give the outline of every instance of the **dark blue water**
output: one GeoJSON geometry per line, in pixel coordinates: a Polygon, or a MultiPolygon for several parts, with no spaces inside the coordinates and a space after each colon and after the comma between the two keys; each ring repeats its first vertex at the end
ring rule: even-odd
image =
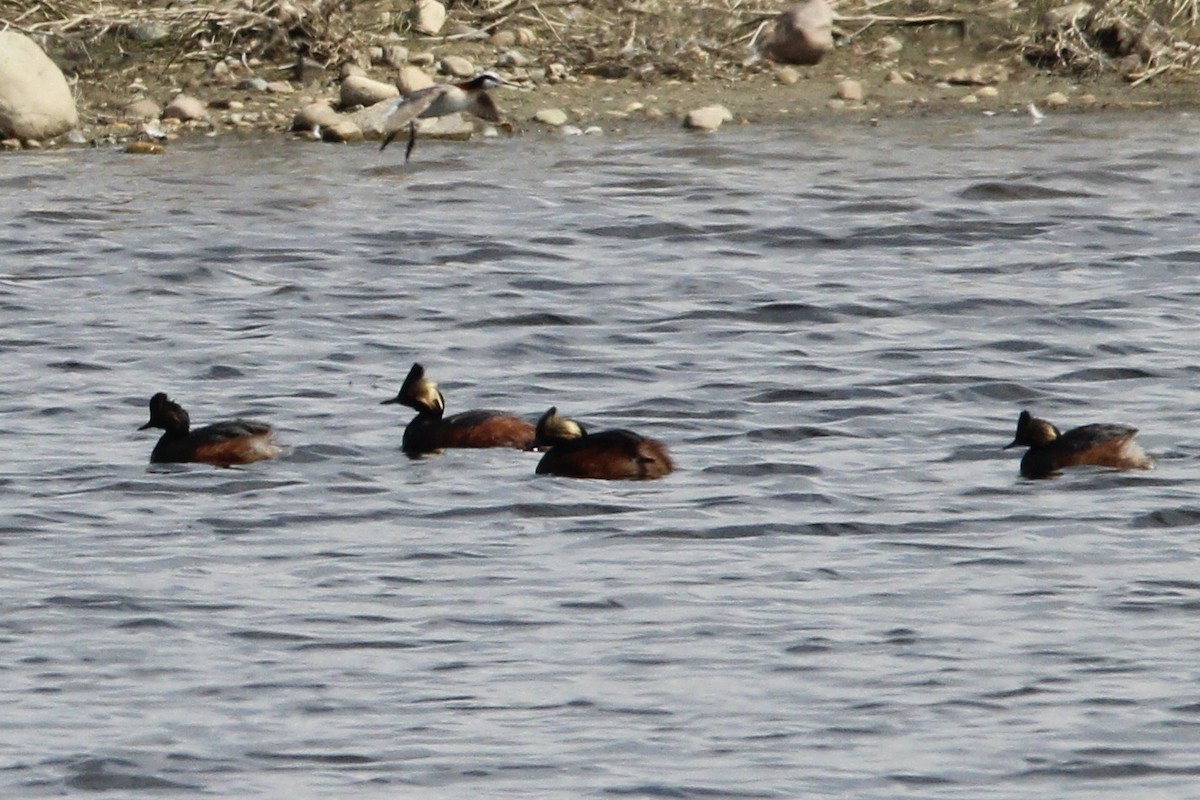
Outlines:
{"type": "Polygon", "coordinates": [[[0,428],[7,451],[0,463],[0,795],[11,796],[654,798],[1200,798],[1200,622],[1197,355],[1200,244],[1197,121],[1166,115],[902,122],[795,130],[757,126],[706,136],[532,138],[421,146],[408,168],[374,148],[225,140],[178,145],[158,160],[88,149],[0,158],[0,428]],[[398,452],[407,410],[382,405],[417,360],[444,391],[449,412],[495,406],[535,417],[551,405],[595,428],[629,427],[667,442],[681,469],[664,481],[628,484],[535,477],[536,454],[463,450],[412,462],[398,452]],[[166,390],[200,423],[241,415],[273,422],[290,451],[283,459],[242,469],[148,469],[154,434],[138,431],[152,393],[166,390]],[[1159,464],[1154,472],[1077,471],[1049,481],[1021,481],[1009,442],[1022,407],[1067,427],[1090,422],[1131,423],[1159,464]]]}

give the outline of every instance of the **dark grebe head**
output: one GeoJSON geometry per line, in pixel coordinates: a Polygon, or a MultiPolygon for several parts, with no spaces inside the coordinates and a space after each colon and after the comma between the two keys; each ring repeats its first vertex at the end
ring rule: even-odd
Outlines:
{"type": "Polygon", "coordinates": [[[568,441],[581,438],[587,434],[586,429],[576,421],[559,415],[556,407],[552,407],[539,418],[532,449],[544,449],[568,441]]]}
{"type": "Polygon", "coordinates": [[[1027,410],[1023,410],[1019,416],[1017,427],[1014,440],[1005,449],[1021,446],[1030,447],[1042,447],[1052,443],[1061,437],[1061,432],[1051,423],[1043,419],[1033,417],[1027,410]]]}
{"type": "Polygon", "coordinates": [[[149,401],[150,418],[148,422],[138,428],[138,430],[157,428],[172,432],[188,432],[190,425],[190,419],[188,413],[177,403],[170,400],[165,392],[157,392],[149,401]]]}
{"type": "Polygon", "coordinates": [[[421,363],[414,363],[395,398],[384,401],[380,404],[402,404],[415,410],[420,414],[425,414],[440,417],[445,411],[445,399],[435,383],[424,378],[425,371],[421,363]]]}
{"type": "Polygon", "coordinates": [[[663,477],[674,469],[673,461],[662,443],[629,430],[618,429],[589,433],[577,422],[558,415],[556,408],[552,407],[539,420],[534,440],[534,448],[547,448],[535,470],[536,474],[547,474],[565,477],[616,480],[649,480],[663,477]]]}

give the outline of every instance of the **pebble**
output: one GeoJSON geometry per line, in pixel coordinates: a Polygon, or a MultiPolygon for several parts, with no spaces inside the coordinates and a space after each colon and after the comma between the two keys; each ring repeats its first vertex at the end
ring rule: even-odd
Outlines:
{"type": "Polygon", "coordinates": [[[289,82],[285,80],[268,82],[265,87],[267,92],[277,94],[289,94],[294,93],[295,90],[289,82]]]}
{"type": "Polygon", "coordinates": [[[409,52],[408,48],[401,45],[392,44],[382,47],[382,62],[394,68],[398,68],[403,66],[407,63],[409,56],[409,52]]]}
{"type": "Polygon", "coordinates": [[[993,86],[984,86],[975,92],[976,96],[982,99],[995,99],[999,97],[999,90],[993,86]]]}
{"type": "Polygon", "coordinates": [[[517,43],[517,36],[515,32],[510,30],[501,30],[496,32],[490,37],[489,42],[493,45],[504,48],[511,47],[517,43]]]}
{"type": "Polygon", "coordinates": [[[906,83],[906,80],[900,72],[895,70],[890,70],[886,77],[886,82],[890,84],[895,84],[897,85],[906,83]]]}
{"type": "Polygon", "coordinates": [[[136,41],[144,43],[151,43],[163,40],[170,36],[171,30],[165,25],[155,22],[147,22],[145,23],[137,23],[130,25],[127,29],[128,35],[136,41]]]}
{"type": "Polygon", "coordinates": [[[711,105],[688,111],[684,121],[684,127],[691,129],[703,131],[715,131],[725,122],[732,121],[733,117],[730,111],[722,105],[711,105]]]}
{"type": "Polygon", "coordinates": [[[782,67],[775,72],[775,80],[782,85],[792,85],[798,82],[800,76],[798,70],[792,67],[782,67]]]}
{"type": "Polygon", "coordinates": [[[944,80],[948,83],[954,85],[988,85],[1006,82],[1009,76],[1008,69],[1000,65],[983,64],[954,71],[945,76],[944,80]]]}
{"type": "Polygon", "coordinates": [[[192,96],[182,93],[175,96],[168,104],[162,114],[163,119],[176,119],[182,121],[192,121],[207,118],[207,111],[204,103],[192,96]]]}
{"type": "Polygon", "coordinates": [[[155,119],[162,115],[162,110],[160,106],[152,100],[148,98],[140,98],[129,103],[121,109],[121,114],[125,119],[134,120],[142,120],[155,119]]]}
{"type": "Polygon", "coordinates": [[[506,50],[497,60],[497,66],[504,68],[521,68],[529,65],[529,59],[519,51],[515,50],[506,50]]]}
{"type": "Polygon", "coordinates": [[[135,140],[126,145],[124,152],[132,154],[155,155],[160,155],[165,153],[165,149],[160,143],[141,140],[135,140]]]}
{"type": "Polygon", "coordinates": [[[1050,108],[1060,108],[1069,105],[1070,101],[1068,97],[1063,92],[1052,92],[1045,97],[1043,102],[1050,108]]]}
{"type": "Polygon", "coordinates": [[[399,91],[395,85],[363,77],[351,76],[346,78],[341,82],[340,95],[340,108],[350,108],[356,106],[368,107],[382,101],[399,96],[399,91]]]}
{"type": "Polygon", "coordinates": [[[342,119],[333,124],[321,127],[322,141],[339,143],[361,141],[364,137],[363,131],[352,120],[342,119]]]}
{"type": "Polygon", "coordinates": [[[879,53],[884,56],[888,57],[896,55],[903,50],[903,43],[897,37],[888,35],[881,38],[878,43],[879,53]]]}
{"type": "Polygon", "coordinates": [[[446,56],[440,62],[439,69],[441,73],[454,77],[461,78],[465,78],[473,76],[476,71],[474,64],[468,59],[460,56],[446,56]]]}
{"type": "Polygon", "coordinates": [[[862,103],[864,98],[863,86],[859,81],[851,79],[845,79],[838,84],[837,91],[837,97],[849,103],[862,103]]]}
{"type": "Polygon", "coordinates": [[[568,120],[566,112],[561,109],[553,108],[539,110],[535,113],[533,119],[538,122],[544,124],[557,127],[565,125],[568,120]]]}
{"type": "Polygon", "coordinates": [[[305,106],[297,111],[292,120],[291,131],[306,131],[318,126],[322,128],[333,126],[341,121],[342,117],[326,102],[316,102],[305,106]]]}
{"type": "Polygon", "coordinates": [[[419,67],[410,65],[401,68],[398,73],[395,82],[400,93],[406,95],[434,85],[435,81],[431,76],[419,67]]]}

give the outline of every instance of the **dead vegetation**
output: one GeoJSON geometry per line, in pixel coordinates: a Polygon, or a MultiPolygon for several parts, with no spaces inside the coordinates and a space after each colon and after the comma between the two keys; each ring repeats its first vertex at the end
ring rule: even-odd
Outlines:
{"type": "Polygon", "coordinates": [[[1159,77],[1176,76],[1196,77],[1200,72],[1200,48],[1197,44],[1196,27],[1200,10],[1200,0],[1125,0],[1124,2],[1052,4],[1047,7],[1039,18],[1037,27],[1020,37],[1017,43],[1030,62],[1039,66],[1087,76],[1111,72],[1119,73],[1134,85],[1159,77]]]}
{"type": "MultiPolygon", "coordinates": [[[[305,55],[330,68],[347,61],[366,63],[368,47],[396,40],[422,40],[409,28],[408,0],[217,0],[186,4],[163,0],[39,0],[0,0],[0,28],[11,27],[36,37],[71,70],[86,74],[140,61],[156,63],[164,72],[183,63],[209,64],[227,58],[281,64],[305,55]]],[[[1195,77],[1200,71],[1200,50],[1195,43],[1200,0],[1114,0],[1086,3],[938,0],[835,0],[841,43],[868,51],[870,40],[897,29],[946,28],[980,51],[1022,58],[1041,69],[1082,74],[1120,73],[1133,83],[1175,75],[1195,77]]],[[[684,4],[662,0],[448,0],[449,20],[441,36],[424,39],[426,48],[448,42],[483,42],[499,31],[520,27],[535,33],[537,57],[544,62],[557,61],[576,73],[611,77],[692,79],[735,76],[754,62],[753,45],[788,0],[701,0],[684,4]]]]}

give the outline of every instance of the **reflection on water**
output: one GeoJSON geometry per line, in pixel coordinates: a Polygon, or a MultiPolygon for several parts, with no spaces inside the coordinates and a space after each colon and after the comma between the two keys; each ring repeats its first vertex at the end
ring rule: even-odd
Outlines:
{"type": "Polygon", "coordinates": [[[3,340],[0,428],[5,436],[0,601],[8,723],[0,734],[6,794],[39,797],[74,790],[273,797],[284,784],[305,796],[673,797],[1126,796],[1148,786],[1177,797],[1191,790],[1198,742],[1190,613],[1200,602],[1194,571],[1197,278],[1194,122],[1167,117],[885,122],[879,128],[744,129],[716,135],[507,140],[431,146],[406,169],[373,148],[227,140],[178,146],[152,162],[98,150],[0,158],[3,340]],[[552,404],[593,428],[628,427],[668,442],[680,470],[662,482],[626,484],[534,477],[537,453],[467,450],[409,462],[398,449],[407,414],[382,406],[419,359],[446,395],[447,412],[500,407],[534,418],[552,404]],[[177,398],[199,423],[240,415],[272,421],[291,450],[282,460],[239,470],[147,467],[155,435],[137,432],[154,391],[177,398]],[[1135,424],[1160,467],[1150,474],[1083,471],[1046,482],[1020,481],[1009,441],[1022,407],[1069,427],[1097,420],[1135,424]]]}

